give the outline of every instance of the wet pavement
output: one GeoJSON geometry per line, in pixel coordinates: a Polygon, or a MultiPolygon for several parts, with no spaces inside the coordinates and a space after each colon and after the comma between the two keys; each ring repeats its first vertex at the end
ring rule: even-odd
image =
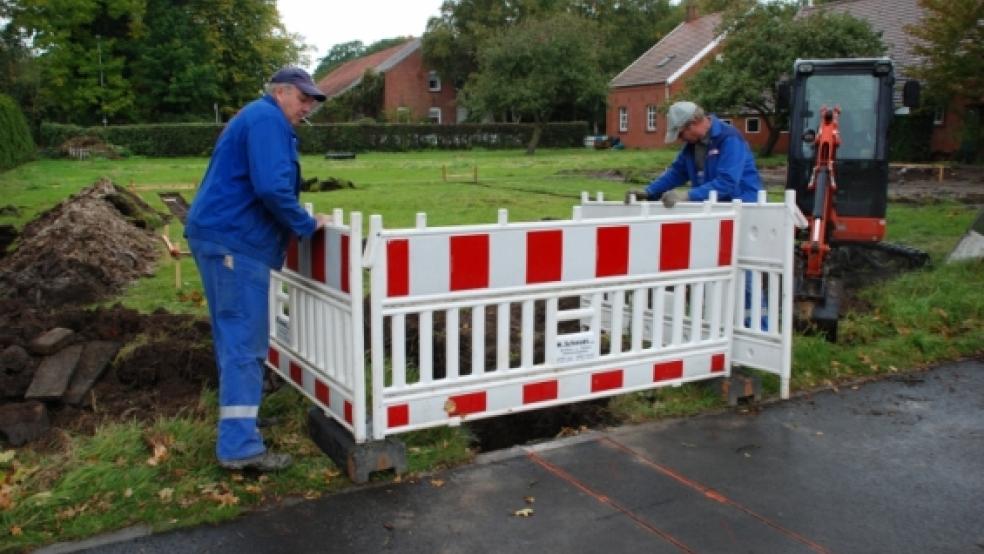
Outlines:
{"type": "MultiPolygon", "coordinates": [[[[767,405],[752,416],[732,412],[618,428],[548,443],[482,455],[474,464],[408,482],[379,484],[244,516],[232,522],[102,544],[86,552],[112,553],[375,552],[430,553],[533,552],[746,552],[791,553],[799,552],[902,553],[984,552],[984,361],[976,360],[767,405]],[[533,511],[527,518],[516,514],[527,507],[533,511]]],[[[56,546],[63,552],[94,544],[56,546]]]]}

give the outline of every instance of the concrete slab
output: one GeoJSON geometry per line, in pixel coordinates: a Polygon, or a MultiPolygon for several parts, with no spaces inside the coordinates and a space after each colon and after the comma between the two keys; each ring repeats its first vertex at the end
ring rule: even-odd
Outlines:
{"type": "Polygon", "coordinates": [[[49,355],[61,350],[74,337],[75,333],[72,329],[57,327],[45,332],[31,341],[29,345],[30,350],[35,353],[41,355],[49,355]]]}
{"type": "Polygon", "coordinates": [[[68,387],[63,396],[63,401],[69,404],[77,406],[90,404],[92,399],[88,395],[89,391],[102,375],[121,347],[121,343],[110,341],[90,341],[85,344],[79,359],[77,367],[68,387]]]}
{"type": "Polygon", "coordinates": [[[25,395],[25,399],[48,400],[56,400],[62,397],[68,386],[76,369],[84,345],[76,344],[63,349],[43,359],[36,371],[32,382],[25,395]]]}

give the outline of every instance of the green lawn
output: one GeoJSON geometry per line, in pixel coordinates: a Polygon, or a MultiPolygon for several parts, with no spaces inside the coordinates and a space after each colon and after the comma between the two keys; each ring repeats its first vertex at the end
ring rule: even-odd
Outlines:
{"type": "MultiPolygon", "coordinates": [[[[286,386],[264,401],[263,414],[279,416],[285,421],[271,438],[276,448],[293,453],[297,462],[289,471],[256,480],[218,470],[213,459],[215,392],[207,391],[186,413],[145,426],[126,422],[100,429],[95,436],[68,436],[60,452],[40,454],[28,448],[0,452],[0,552],[19,551],[57,541],[78,539],[142,522],[161,529],[229,519],[248,509],[291,495],[311,497],[342,489],[350,484],[304,435],[305,400],[286,386]],[[151,464],[154,444],[164,445],[166,454],[158,463],[151,464]]],[[[428,152],[400,154],[360,154],[355,161],[331,161],[309,155],[303,159],[305,176],[353,180],[355,189],[304,194],[302,200],[313,203],[317,211],[329,212],[334,208],[384,216],[386,227],[413,226],[416,212],[426,212],[432,226],[496,221],[498,208],[508,208],[511,221],[569,217],[582,189],[620,200],[627,188],[640,186],[599,175],[627,175],[641,182],[673,160],[674,151],[600,151],[575,149],[538,151],[534,157],[515,151],[428,152]],[[442,182],[442,166],[455,178],[442,182]],[[477,165],[479,184],[468,182],[477,165]]],[[[793,391],[802,391],[982,353],[984,338],[984,263],[980,261],[949,265],[941,262],[976,215],[973,208],[952,203],[889,206],[889,238],[931,252],[934,266],[861,291],[871,310],[845,315],[838,345],[812,337],[798,336],[794,342],[793,391]]],[[[130,160],[36,161],[0,175],[0,207],[13,204],[21,214],[0,216],[0,222],[19,226],[104,175],[122,185],[173,187],[197,182],[208,160],[198,158],[130,160]]],[[[608,408],[624,422],[694,413],[723,405],[707,388],[695,385],[617,397],[608,408]]],[[[468,436],[458,427],[405,435],[414,472],[469,460],[468,436]]],[[[133,284],[117,300],[146,312],[161,307],[176,312],[205,314],[201,305],[183,300],[174,286],[173,262],[164,259],[155,276],[133,284]]],[[[201,290],[193,262],[182,261],[183,292],[201,290]]],[[[139,194],[159,211],[165,209],[154,190],[139,194]]],[[[181,237],[181,227],[172,223],[170,236],[181,237]]],[[[777,383],[772,378],[765,383],[774,395],[777,383]]]]}

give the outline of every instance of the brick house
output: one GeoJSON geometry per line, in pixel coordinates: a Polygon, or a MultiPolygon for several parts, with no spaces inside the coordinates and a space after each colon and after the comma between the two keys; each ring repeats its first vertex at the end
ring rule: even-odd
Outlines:
{"type": "Polygon", "coordinates": [[[317,84],[329,99],[345,93],[361,83],[367,70],[384,76],[384,86],[382,111],[390,120],[410,122],[430,121],[437,124],[453,124],[464,118],[464,114],[457,109],[456,92],[452,84],[443,82],[437,72],[426,67],[423,63],[420,38],[412,38],[401,44],[345,63],[323,77],[317,84]]]}

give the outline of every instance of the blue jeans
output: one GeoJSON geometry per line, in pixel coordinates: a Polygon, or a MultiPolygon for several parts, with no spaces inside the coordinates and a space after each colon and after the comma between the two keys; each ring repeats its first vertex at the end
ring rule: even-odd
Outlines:
{"type": "Polygon", "coordinates": [[[265,360],[269,341],[268,297],[270,282],[270,270],[267,265],[255,259],[233,252],[225,246],[204,240],[189,239],[189,245],[200,273],[210,314],[214,347],[219,374],[219,402],[220,408],[216,454],[221,461],[237,460],[261,454],[266,450],[256,424],[256,420],[261,399],[265,360]]]}

